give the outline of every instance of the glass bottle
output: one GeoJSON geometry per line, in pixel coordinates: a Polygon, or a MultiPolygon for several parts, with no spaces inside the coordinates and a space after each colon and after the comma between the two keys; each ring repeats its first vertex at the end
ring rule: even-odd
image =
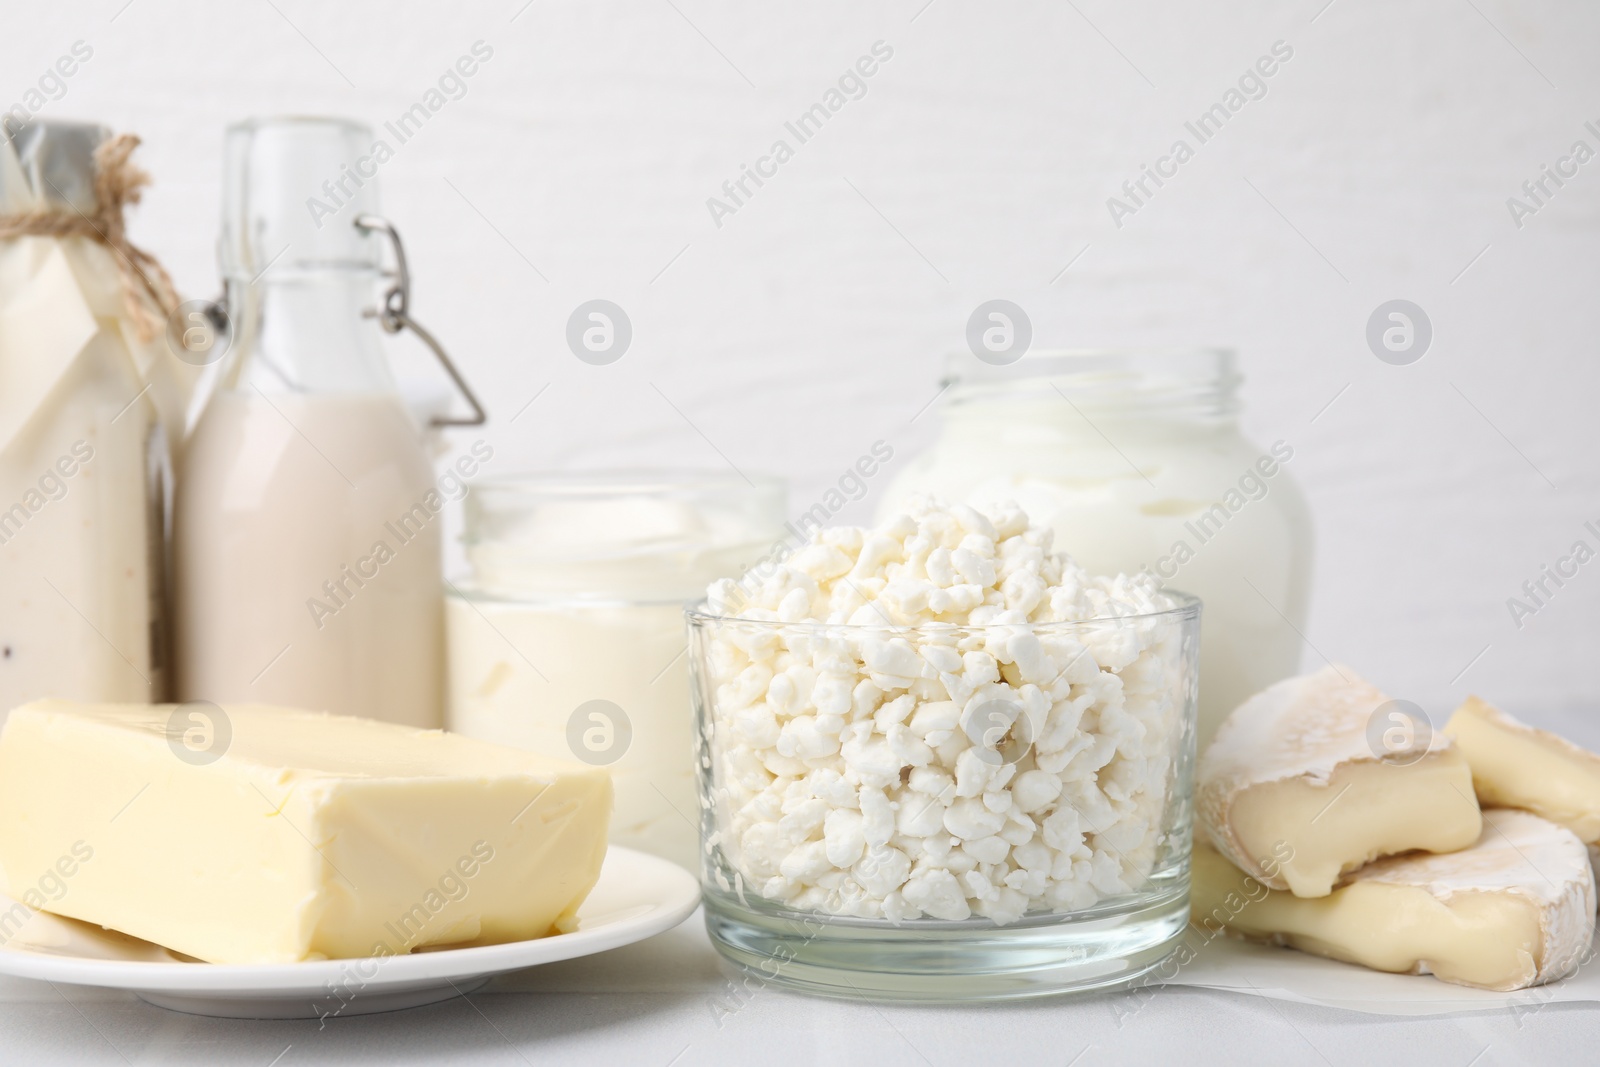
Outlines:
{"type": "Polygon", "coordinates": [[[915,491],[980,505],[1014,498],[1034,520],[1054,528],[1057,546],[1097,573],[1152,571],[1162,582],[1203,599],[1198,740],[1202,750],[1224,716],[1251,694],[1298,670],[1309,597],[1313,537],[1309,511],[1287,468],[1295,455],[1293,442],[1279,441],[1264,449],[1245,440],[1237,424],[1239,375],[1230,350],[1036,351],[1007,366],[988,365],[965,353],[951,358],[941,403],[944,430],[931,448],[908,464],[892,483],[879,510],[886,512],[915,491]]]}
{"type": "Polygon", "coordinates": [[[284,704],[434,728],[442,721],[441,496],[437,489],[424,434],[402,404],[377,340],[372,314],[381,267],[381,237],[355,221],[377,210],[376,183],[351,162],[370,157],[373,135],[363,125],[336,119],[287,118],[247,121],[227,131],[221,262],[234,337],[210,403],[196,426],[179,472],[174,530],[177,688],[180,699],[284,704]]]}
{"type": "MultiPolygon", "coordinates": [[[[0,722],[14,705],[41,698],[146,703],[166,698],[166,637],[163,604],[163,503],[168,443],[181,435],[186,382],[159,331],[144,338],[131,320],[114,250],[85,236],[26,235],[0,242],[0,722]]],[[[20,122],[12,116],[0,128],[0,216],[59,213],[70,219],[97,217],[96,152],[112,133],[99,125],[49,121],[20,122]]]]}

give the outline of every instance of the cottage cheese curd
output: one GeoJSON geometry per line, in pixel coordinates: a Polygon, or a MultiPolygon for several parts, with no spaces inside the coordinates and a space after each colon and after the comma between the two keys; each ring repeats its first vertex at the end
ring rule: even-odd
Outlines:
{"type": "Polygon", "coordinates": [[[1095,577],[1052,546],[1052,531],[1032,525],[1016,504],[984,511],[918,498],[905,511],[870,529],[842,527],[814,531],[808,544],[768,573],[711,584],[704,612],[690,615],[700,670],[702,802],[708,809],[708,877],[722,891],[805,910],[863,918],[1015,921],[1030,912],[1074,913],[1140,889],[1188,847],[1174,817],[1192,746],[1193,600],[1162,592],[1150,575],[1095,577]]]}

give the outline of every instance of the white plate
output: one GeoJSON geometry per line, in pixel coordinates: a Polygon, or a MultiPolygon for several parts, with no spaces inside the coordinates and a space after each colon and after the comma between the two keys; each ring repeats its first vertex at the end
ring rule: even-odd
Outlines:
{"type": "MultiPolygon", "coordinates": [[[[599,881],[580,909],[578,930],[547,938],[501,945],[428,951],[380,959],[316,961],[286,964],[222,965],[189,960],[150,943],[89,924],[38,912],[0,949],[0,974],[52,982],[126,990],[153,1004],[191,1014],[240,1018],[322,1018],[387,1011],[443,1001],[474,990],[498,974],[587,955],[634,943],[677,926],[696,909],[701,894],[694,878],[676,864],[615,845],[608,850],[599,881]]],[[[0,895],[0,914],[11,903],[0,895]]]]}

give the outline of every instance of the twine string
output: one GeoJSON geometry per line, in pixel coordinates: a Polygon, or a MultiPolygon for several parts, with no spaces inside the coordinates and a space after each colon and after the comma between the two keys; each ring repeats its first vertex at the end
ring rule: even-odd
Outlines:
{"type": "Polygon", "coordinates": [[[149,176],[130,161],[141,140],[134,134],[120,134],[103,141],[94,152],[94,187],[96,206],[93,214],[86,214],[71,204],[56,204],[43,209],[0,216],[0,241],[29,236],[62,238],[81,237],[105,245],[115,254],[126,312],[142,342],[150,341],[179,303],[171,277],[155,257],[136,246],[127,238],[124,207],[141,201],[143,187],[150,183],[149,176]]]}

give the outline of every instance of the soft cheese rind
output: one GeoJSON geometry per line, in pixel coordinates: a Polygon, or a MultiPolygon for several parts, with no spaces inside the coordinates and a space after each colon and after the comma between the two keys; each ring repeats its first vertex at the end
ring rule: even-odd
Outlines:
{"type": "Polygon", "coordinates": [[[1272,888],[1312,897],[1328,894],[1341,875],[1377,857],[1417,849],[1444,852],[1463,848],[1475,841],[1482,826],[1466,761],[1445,736],[1405,736],[1383,753],[1375,752],[1368,733],[1372,716],[1389,698],[1345,667],[1330,666],[1311,675],[1284,680],[1253,697],[1229,715],[1200,761],[1196,800],[1197,816],[1211,842],[1231,861],[1272,888]],[[1267,857],[1280,859],[1268,870],[1267,857]]]}
{"type": "Polygon", "coordinates": [[[431,945],[492,943],[546,936],[567,924],[599,875],[612,796],[606,772],[442,733],[280,708],[230,705],[210,741],[222,755],[208,762],[169,734],[174,706],[80,705],[45,700],[12,711],[0,740],[0,865],[6,890],[22,904],[0,916],[0,937],[31,907],[103,925],[214,963],[255,963],[400,954],[431,945]]]}
{"type": "Polygon", "coordinates": [[[1571,832],[1524,811],[1485,811],[1483,833],[1471,848],[1447,855],[1416,854],[1382,859],[1357,872],[1326,898],[1308,899],[1266,889],[1207,847],[1196,848],[1191,902],[1195,922],[1208,930],[1223,926],[1235,933],[1390,972],[1434,975],[1448,982],[1500,990],[1516,989],[1557,979],[1572,971],[1586,956],[1592,941],[1595,886],[1585,847],[1571,832]]]}
{"type": "Polygon", "coordinates": [[[1457,710],[1443,731],[1461,748],[1471,768],[1474,786],[1482,805],[1523,808],[1571,830],[1586,843],[1600,842],[1600,757],[1548,731],[1539,731],[1472,695],[1457,710]]]}

